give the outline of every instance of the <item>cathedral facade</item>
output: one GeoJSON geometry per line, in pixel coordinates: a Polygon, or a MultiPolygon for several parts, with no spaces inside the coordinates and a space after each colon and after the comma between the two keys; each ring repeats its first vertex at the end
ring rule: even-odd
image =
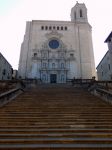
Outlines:
{"type": "Polygon", "coordinates": [[[18,68],[19,75],[23,79],[40,79],[42,82],[47,83],[66,83],[68,79],[79,78],[85,79],[89,79],[96,75],[95,70],[94,58],[92,40],[91,27],[89,23],[88,22],[87,13],[87,9],[84,3],[76,3],[76,4],[71,10],[71,21],[49,21],[35,20],[27,22],[26,27],[26,31],[24,36],[24,40],[21,46],[21,50],[19,64],[19,70],[18,68]]]}

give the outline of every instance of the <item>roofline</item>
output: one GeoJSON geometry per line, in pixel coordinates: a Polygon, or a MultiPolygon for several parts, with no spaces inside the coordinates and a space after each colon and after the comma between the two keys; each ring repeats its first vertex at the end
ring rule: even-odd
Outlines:
{"type": "Polygon", "coordinates": [[[5,60],[11,67],[12,69],[12,66],[3,55],[0,51],[0,54],[5,60]]]}
{"type": "Polygon", "coordinates": [[[112,36],[112,30],[104,42],[107,43],[112,36]]]}
{"type": "Polygon", "coordinates": [[[97,69],[105,57],[109,51],[109,49],[101,60],[96,68],[97,69]]]}
{"type": "Polygon", "coordinates": [[[37,23],[35,22],[39,23],[37,22],[43,23],[47,23],[45,22],[50,23],[58,23],[56,24],[60,23],[59,24],[61,23],[67,25],[69,22],[69,24],[73,24],[74,26],[74,24],[78,25],[85,24],[90,26],[91,29],[92,27],[89,22],[85,22],[75,21],[62,21],[58,20],[60,21],[56,20],[58,21],[54,20],[32,20],[30,21],[26,21],[26,23],[29,22],[30,23],[34,23],[32,22],[37,23]]]}
{"type": "Polygon", "coordinates": [[[64,22],[71,23],[72,21],[60,20],[33,20],[30,22],[59,22],[62,23],[60,22],[66,23],[64,22]]]}

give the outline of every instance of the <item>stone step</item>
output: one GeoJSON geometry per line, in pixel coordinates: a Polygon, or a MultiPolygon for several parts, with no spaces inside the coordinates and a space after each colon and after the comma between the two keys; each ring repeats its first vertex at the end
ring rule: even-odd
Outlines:
{"type": "Polygon", "coordinates": [[[79,123],[71,123],[67,122],[69,123],[64,122],[66,123],[62,122],[63,123],[59,122],[61,123],[56,122],[50,123],[52,122],[48,123],[50,122],[38,122],[34,121],[18,122],[12,122],[5,121],[4,123],[3,121],[0,125],[0,127],[7,127],[6,123],[7,124],[8,124],[9,127],[22,127],[20,126],[26,127],[30,127],[34,128],[32,127],[39,128],[45,128],[43,127],[48,128],[56,128],[54,127],[59,128],[63,128],[61,127],[66,128],[96,128],[94,127],[100,128],[98,127],[103,128],[112,128],[112,124],[111,123],[109,124],[105,123],[107,124],[100,124],[102,123],[98,124],[99,123],[94,124],[90,123],[92,124],[83,123],[77,122],[79,123]]]}
{"type": "Polygon", "coordinates": [[[28,128],[29,127],[34,127],[32,126],[39,128],[44,127],[51,128],[58,127],[56,128],[61,128],[62,126],[65,127],[75,128],[78,127],[83,128],[87,128],[88,126],[88,128],[92,127],[96,128],[94,127],[99,127],[104,128],[104,127],[106,128],[111,127],[112,129],[112,125],[111,121],[110,123],[103,122],[97,123],[99,122],[94,123],[96,122],[89,122],[91,123],[85,122],[76,122],[78,123],[72,122],[57,122],[59,121],[51,122],[43,122],[45,121],[41,122],[43,121],[40,122],[25,120],[22,122],[17,121],[17,122],[13,120],[13,122],[9,122],[8,120],[3,122],[0,124],[0,127],[4,127],[3,126],[5,127],[7,123],[10,127],[11,126],[14,125],[18,127],[21,125],[21,126],[25,127],[26,124],[28,128]]]}
{"type": "Polygon", "coordinates": [[[76,138],[60,137],[56,138],[58,137],[45,137],[33,138],[35,137],[26,138],[20,137],[22,138],[15,138],[17,137],[13,138],[11,137],[9,138],[0,138],[0,145],[3,144],[10,144],[14,143],[19,144],[62,144],[66,143],[71,144],[103,144],[101,143],[106,144],[112,144],[112,138],[87,138],[85,137],[83,138],[79,137],[81,138],[76,138]]]}
{"type": "Polygon", "coordinates": [[[15,131],[21,132],[19,131],[28,131],[26,132],[31,131],[35,131],[44,132],[42,131],[47,132],[58,132],[56,131],[63,132],[76,132],[74,133],[81,132],[85,132],[83,133],[87,132],[85,133],[94,132],[110,132],[108,133],[112,132],[112,128],[41,128],[43,129],[33,127],[33,126],[30,127],[26,126],[22,127],[24,126],[17,126],[19,127],[11,126],[10,127],[8,126],[6,127],[0,127],[0,132],[3,131],[12,131],[10,132],[15,131]]]}
{"type": "Polygon", "coordinates": [[[15,117],[4,117],[0,118],[1,121],[6,121],[6,120],[10,121],[14,121],[15,123],[15,119],[18,121],[24,121],[22,120],[26,121],[25,120],[31,121],[30,120],[32,121],[32,119],[37,122],[44,121],[50,122],[52,118],[53,122],[71,122],[78,123],[76,122],[85,123],[94,123],[92,124],[97,123],[103,123],[101,122],[106,123],[111,123],[112,122],[112,118],[105,118],[107,119],[101,118],[96,118],[98,119],[94,118],[90,119],[91,118],[84,118],[76,119],[78,118],[64,117],[62,118],[60,117],[61,118],[57,117],[53,118],[55,117],[44,117],[46,118],[40,117],[35,117],[31,116],[33,117],[21,116],[22,117],[18,116],[17,117],[13,116],[15,117]]]}
{"type": "Polygon", "coordinates": [[[94,138],[99,138],[103,139],[108,138],[112,138],[112,133],[103,133],[105,132],[99,133],[96,132],[92,133],[94,132],[86,133],[81,133],[83,132],[77,133],[71,133],[73,132],[69,133],[71,132],[67,133],[62,133],[58,132],[60,131],[51,133],[41,132],[30,132],[32,133],[28,132],[30,133],[26,132],[28,133],[22,132],[15,132],[17,131],[9,133],[8,132],[4,132],[0,134],[0,139],[2,136],[2,139],[7,138],[11,138],[9,139],[14,138],[32,138],[30,137],[34,138],[33,137],[39,138],[54,137],[52,138],[57,137],[61,137],[76,138],[91,138],[89,139],[94,138]]]}
{"type": "Polygon", "coordinates": [[[95,149],[106,150],[110,149],[111,150],[112,148],[112,144],[6,144],[8,145],[1,144],[0,147],[0,149],[9,149],[7,150],[12,149],[18,149],[23,148],[24,150],[27,149],[32,149],[36,148],[34,149],[39,149],[41,150],[42,148],[47,149],[47,150],[52,148],[52,149],[56,148],[55,149],[59,148],[57,149],[65,149],[63,150],[67,149],[69,150],[69,149],[71,150],[71,148],[74,149],[75,147],[75,150],[77,149],[80,150],[84,150],[93,149],[91,150],[95,149]]]}
{"type": "Polygon", "coordinates": [[[77,149],[81,150],[94,149],[104,149],[102,150],[112,149],[112,106],[91,95],[86,91],[82,89],[71,87],[64,87],[56,86],[51,87],[46,85],[47,86],[37,87],[37,89],[33,89],[21,95],[13,101],[8,104],[4,107],[0,109],[0,149],[32,149],[64,149],[62,150],[69,149],[77,149]]]}
{"type": "Polygon", "coordinates": [[[15,120],[20,121],[18,122],[23,121],[33,121],[31,120],[38,122],[44,122],[42,121],[47,122],[51,122],[51,119],[54,121],[51,123],[56,123],[54,122],[60,123],[64,122],[65,123],[72,123],[76,124],[77,122],[81,123],[85,123],[89,124],[93,123],[94,124],[98,123],[98,124],[103,122],[104,124],[107,123],[108,123],[108,124],[112,122],[112,119],[106,118],[108,119],[99,119],[101,118],[95,119],[91,119],[87,118],[89,119],[79,118],[81,119],[73,118],[58,118],[60,117],[57,118],[53,117],[55,118],[44,118],[40,117],[42,118],[34,117],[16,117],[18,118],[14,117],[3,117],[5,118],[0,118],[1,121],[9,121],[13,122],[14,121],[15,123],[15,120]]]}

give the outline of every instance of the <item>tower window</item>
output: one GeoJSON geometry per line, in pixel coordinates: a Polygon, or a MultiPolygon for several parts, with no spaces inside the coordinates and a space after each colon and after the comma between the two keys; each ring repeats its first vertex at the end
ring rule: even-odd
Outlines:
{"type": "Polygon", "coordinates": [[[83,17],[81,8],[80,11],[80,17],[83,17]]]}
{"type": "Polygon", "coordinates": [[[55,26],[53,26],[53,29],[55,29],[55,26]]]}

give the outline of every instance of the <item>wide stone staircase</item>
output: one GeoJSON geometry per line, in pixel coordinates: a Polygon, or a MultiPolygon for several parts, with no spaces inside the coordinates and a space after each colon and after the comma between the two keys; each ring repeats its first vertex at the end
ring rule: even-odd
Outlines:
{"type": "Polygon", "coordinates": [[[31,149],[49,150],[53,149],[68,150],[100,150],[108,150],[108,149],[112,150],[112,105],[109,104],[96,97],[92,96],[89,92],[79,87],[73,87],[69,85],[40,85],[36,88],[29,89],[17,98],[0,109],[0,150],[5,149],[11,150],[16,149],[26,150],[31,149]]]}

